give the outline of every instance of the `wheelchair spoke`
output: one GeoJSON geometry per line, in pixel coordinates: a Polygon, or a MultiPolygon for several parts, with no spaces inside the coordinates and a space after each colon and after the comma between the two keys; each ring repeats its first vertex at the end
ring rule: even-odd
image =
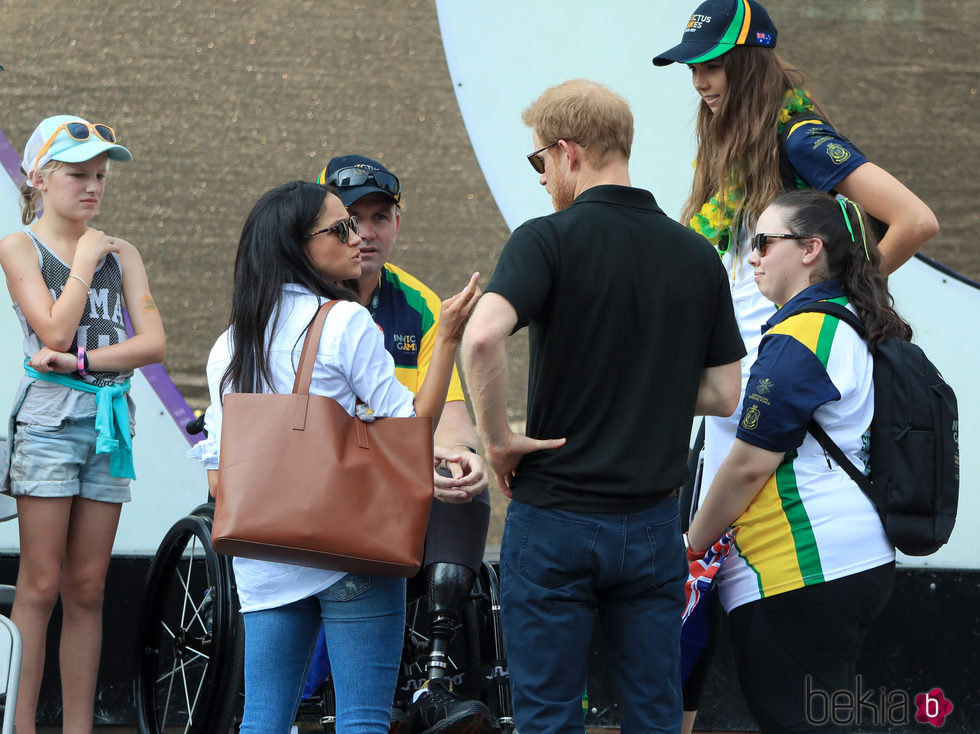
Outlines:
{"type": "Polygon", "coordinates": [[[197,552],[198,539],[194,535],[190,540],[188,546],[185,546],[185,553],[189,551],[190,556],[187,560],[187,573],[186,578],[181,574],[179,566],[176,570],[176,573],[184,590],[184,597],[181,609],[181,618],[180,623],[182,628],[186,628],[187,601],[192,598],[190,587],[192,581],[194,562],[197,556],[197,552]]]}
{"type": "Polygon", "coordinates": [[[190,587],[191,575],[190,565],[186,580],[178,568],[175,572],[184,591],[180,624],[182,629],[187,630],[195,621],[200,626],[204,634],[208,634],[208,624],[201,612],[213,599],[213,587],[209,585],[199,604],[194,604],[193,593],[190,587]],[[188,607],[191,611],[188,616],[188,607]]]}
{"type": "MultiPolygon", "coordinates": [[[[177,666],[177,661],[175,658],[173,667],[170,674],[170,679],[167,688],[167,693],[164,706],[163,714],[160,722],[165,725],[169,708],[170,701],[172,693],[173,681],[177,666]]],[[[161,682],[159,678],[157,682],[161,682]]]]}
{"type": "Polygon", "coordinates": [[[193,653],[192,659],[184,659],[184,656],[175,656],[173,669],[169,672],[157,677],[155,682],[160,683],[167,679],[175,676],[178,666],[183,670],[184,667],[194,662],[203,661],[205,666],[210,662],[210,657],[196,650],[189,648],[189,652],[193,653]]]}
{"type": "Polygon", "coordinates": [[[181,674],[181,681],[183,685],[184,696],[187,709],[187,724],[185,728],[185,734],[186,734],[193,723],[193,719],[194,709],[191,704],[187,686],[187,681],[183,661],[180,666],[181,674]]]}
{"type": "Polygon", "coordinates": [[[205,635],[209,634],[209,630],[207,622],[201,612],[206,606],[212,602],[212,596],[213,588],[210,586],[198,605],[191,604],[192,610],[192,621],[187,626],[188,630],[195,620],[201,628],[205,635]]]}
{"type": "Polygon", "coordinates": [[[197,705],[206,677],[206,667],[202,672],[198,681],[197,689],[194,693],[193,701],[191,701],[187,686],[186,661],[182,661],[181,666],[181,674],[187,706],[188,716],[187,726],[185,729],[185,734],[193,724],[193,717],[194,713],[197,709],[197,705]]]}
{"type": "Polygon", "coordinates": [[[161,620],[161,626],[166,632],[169,636],[171,640],[176,640],[176,635],[170,628],[165,621],[161,620]]]}
{"type": "Polygon", "coordinates": [[[194,561],[196,555],[197,537],[193,535],[189,544],[185,548],[185,553],[190,550],[190,557],[187,562],[187,573],[186,578],[181,574],[179,566],[176,569],[176,573],[184,590],[184,596],[183,603],[181,607],[181,615],[180,624],[182,628],[185,628],[187,599],[191,596],[190,587],[193,573],[194,561]]]}

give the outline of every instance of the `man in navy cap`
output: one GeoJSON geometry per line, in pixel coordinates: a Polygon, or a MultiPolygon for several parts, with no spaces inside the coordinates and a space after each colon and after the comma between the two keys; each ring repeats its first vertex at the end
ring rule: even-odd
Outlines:
{"type": "MultiPolygon", "coordinates": [[[[393,710],[392,731],[432,734],[456,732],[475,734],[491,730],[492,717],[483,702],[460,700],[446,675],[447,650],[459,612],[483,560],[490,515],[488,484],[477,449],[478,437],[467,410],[458,373],[454,368],[445,406],[435,434],[435,443],[457,451],[472,453],[471,464],[481,481],[471,488],[472,501],[460,504],[433,502],[422,569],[431,621],[431,649],[427,666],[429,681],[404,718],[400,710],[393,710]]],[[[399,179],[378,162],[356,154],[332,158],[317,180],[336,187],[349,213],[357,218],[361,243],[360,300],[384,332],[385,345],[395,362],[396,377],[407,387],[416,392],[425,377],[438,326],[441,300],[423,282],[388,262],[401,225],[401,185],[399,179]]]]}

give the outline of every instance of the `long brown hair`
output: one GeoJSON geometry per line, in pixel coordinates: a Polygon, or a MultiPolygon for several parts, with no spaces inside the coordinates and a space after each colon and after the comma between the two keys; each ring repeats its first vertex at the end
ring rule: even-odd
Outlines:
{"type": "Polygon", "coordinates": [[[727,88],[721,108],[714,114],[703,100],[697,115],[697,163],[691,194],[684,207],[682,222],[687,223],[713,195],[720,191],[723,195],[718,201],[725,201],[730,186],[742,190],[743,194],[733,217],[736,227],[745,218],[750,225],[783,189],[779,167],[778,118],[787,91],[804,85],[805,73],[785,62],[770,48],[739,45],[721,56],[727,81],[727,88]]]}
{"type": "Polygon", "coordinates": [[[839,280],[844,293],[855,308],[866,329],[868,346],[873,352],[878,343],[889,337],[911,340],[912,328],[894,309],[894,301],[880,268],[881,256],[868,217],[858,204],[848,199],[839,200],[819,190],[806,189],[780,194],[771,205],[780,208],[784,222],[790,231],[822,239],[824,249],[825,269],[818,275],[818,279],[835,278],[839,280]]]}

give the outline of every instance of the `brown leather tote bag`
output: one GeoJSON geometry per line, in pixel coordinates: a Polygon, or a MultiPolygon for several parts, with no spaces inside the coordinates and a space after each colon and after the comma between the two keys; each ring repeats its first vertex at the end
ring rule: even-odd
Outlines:
{"type": "Polygon", "coordinates": [[[349,572],[406,577],[414,575],[420,567],[433,492],[433,443],[431,418],[382,418],[368,424],[350,415],[333,398],[308,394],[323,325],[334,300],[321,306],[306,336],[293,389],[291,394],[233,393],[224,397],[219,469],[212,538],[217,553],[349,572]]]}

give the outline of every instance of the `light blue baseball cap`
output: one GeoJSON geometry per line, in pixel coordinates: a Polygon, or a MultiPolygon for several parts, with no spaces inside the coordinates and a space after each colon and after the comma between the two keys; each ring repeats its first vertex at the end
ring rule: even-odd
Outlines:
{"type": "Polygon", "coordinates": [[[39,124],[30,137],[25,147],[22,167],[30,183],[30,176],[36,170],[41,168],[51,160],[73,163],[86,161],[106,152],[111,160],[126,162],[132,160],[132,155],[128,149],[116,143],[116,137],[112,128],[104,124],[93,124],[77,116],[57,115],[45,119],[39,124]]]}

